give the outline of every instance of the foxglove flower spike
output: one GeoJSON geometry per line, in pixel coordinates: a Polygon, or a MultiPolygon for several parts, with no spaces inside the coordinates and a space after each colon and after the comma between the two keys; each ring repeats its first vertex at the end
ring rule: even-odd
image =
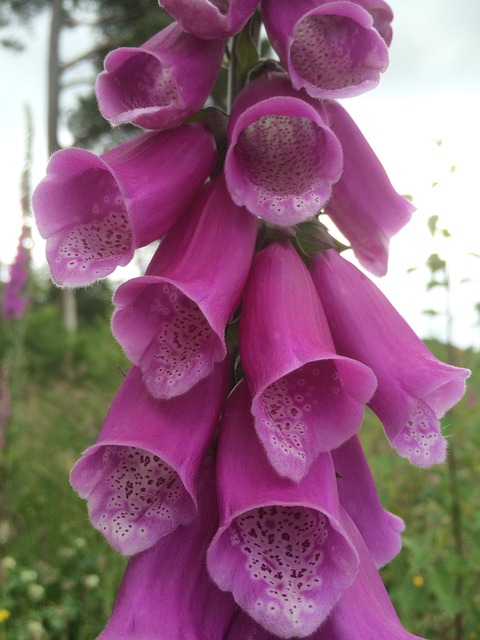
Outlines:
{"type": "Polygon", "coordinates": [[[93,526],[101,532],[114,549],[125,555],[132,555],[151,547],[159,538],[173,532],[178,526],[191,522],[197,513],[196,478],[210,446],[222,408],[228,377],[228,362],[217,364],[210,376],[184,397],[166,402],[155,401],[145,390],[139,369],[132,366],[111,406],[97,443],[88,449],[74,466],[71,475],[71,484],[81,497],[88,500],[89,513],[93,526]]]}

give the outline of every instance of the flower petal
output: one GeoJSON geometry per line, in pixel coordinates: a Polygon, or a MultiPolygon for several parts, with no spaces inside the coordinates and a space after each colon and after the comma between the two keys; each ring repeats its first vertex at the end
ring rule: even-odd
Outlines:
{"type": "Polygon", "coordinates": [[[373,477],[359,440],[356,435],[332,452],[333,461],[338,478],[337,482],[340,501],[359,530],[374,560],[377,567],[382,567],[393,559],[400,551],[402,542],[401,535],[405,527],[403,520],[384,509],[380,501],[373,477]]]}
{"type": "Polygon", "coordinates": [[[239,32],[250,17],[260,0],[159,0],[159,4],[164,8],[180,23],[184,30],[205,39],[229,37],[239,32]]]}
{"type": "Polygon", "coordinates": [[[47,239],[46,253],[53,279],[61,286],[79,286],[88,284],[113,272],[118,265],[125,266],[131,260],[135,249],[160,238],[178,219],[186,206],[196,194],[213,168],[216,153],[213,136],[201,123],[190,123],[165,132],[143,134],[99,156],[85,150],[73,148],[60,150],[53,155],[47,168],[47,175],[38,185],[33,195],[33,207],[38,228],[43,238],[47,239]]]}
{"type": "Polygon", "coordinates": [[[183,31],[178,24],[172,23],[139,47],[123,47],[110,52],[105,59],[105,70],[97,77],[96,91],[101,114],[114,125],[129,123],[148,129],[162,129],[176,126],[203,106],[214,85],[222,60],[225,44],[223,40],[203,40],[183,31]]]}
{"type": "Polygon", "coordinates": [[[224,359],[226,354],[225,333],[226,324],[238,305],[248,272],[256,241],[257,221],[244,210],[232,203],[221,174],[207,185],[195,204],[163,240],[149,266],[146,276],[133,279],[120,286],[114,296],[115,311],[112,322],[113,333],[133,363],[141,367],[146,385],[154,397],[166,399],[184,393],[210,372],[215,362],[224,359]]]}
{"type": "Polygon", "coordinates": [[[324,105],[330,126],[342,144],[344,156],[344,166],[342,175],[333,187],[331,197],[323,208],[351,244],[356,257],[363,266],[376,276],[383,276],[387,273],[389,241],[392,236],[396,233],[410,220],[415,207],[395,191],[381,163],[360,131],[345,109],[335,102],[327,101],[324,105]]]}
{"type": "Polygon", "coordinates": [[[302,97],[309,98],[293,90],[285,73],[270,73],[250,82],[238,96],[232,108],[228,131],[229,147],[225,162],[225,173],[228,187],[234,201],[241,206],[245,206],[254,214],[279,226],[289,226],[313,217],[320,209],[330,195],[332,184],[339,179],[342,168],[342,152],[338,141],[329,128],[317,107],[313,106],[302,97]]]}
{"type": "Polygon", "coordinates": [[[87,450],[73,468],[70,479],[72,485],[82,498],[88,500],[89,513],[93,526],[100,531],[114,548],[124,555],[132,555],[150,547],[161,537],[171,533],[180,525],[190,522],[197,513],[195,482],[197,474],[210,446],[222,407],[228,376],[228,366],[227,362],[218,364],[212,374],[187,395],[178,400],[157,402],[145,391],[139,368],[133,367],[127,376],[112,404],[97,443],[87,450]]]}
{"type": "Polygon", "coordinates": [[[382,421],[387,436],[400,455],[406,457],[414,464],[421,467],[427,467],[444,461],[446,453],[446,441],[441,435],[439,419],[461,398],[465,391],[465,380],[470,371],[440,362],[428,349],[376,286],[351,263],[343,258],[333,249],[315,256],[312,261],[312,276],[326,313],[337,349],[342,354],[355,358],[371,367],[378,380],[378,387],[369,405],[382,421]]]}
{"type": "Polygon", "coordinates": [[[252,408],[257,432],[265,447],[269,459],[279,474],[299,482],[319,452],[334,449],[353,435],[359,428],[363,417],[364,405],[373,394],[376,382],[373,373],[359,362],[337,355],[323,310],[307,269],[291,245],[276,242],[257,254],[253,261],[244,294],[240,324],[240,352],[243,368],[253,397],[252,408]]]}
{"type": "Polygon", "coordinates": [[[351,97],[372,89],[378,84],[380,75],[388,66],[388,50],[384,41],[373,25],[373,17],[360,3],[340,0],[331,1],[305,0],[294,2],[287,0],[262,0],[262,11],[268,35],[283,64],[288,71],[295,89],[304,89],[308,94],[317,99],[351,97]]]}
{"type": "Polygon", "coordinates": [[[218,513],[215,499],[214,476],[214,466],[210,459],[202,471],[198,484],[199,506],[199,515],[190,525],[180,527],[173,533],[159,541],[155,546],[130,559],[120,588],[112,615],[99,640],[173,640],[180,637],[184,640],[221,640],[231,618],[235,604],[230,594],[221,592],[210,579],[205,566],[205,552],[218,524],[218,513]]]}
{"type": "Polygon", "coordinates": [[[238,604],[267,630],[281,638],[308,636],[320,625],[354,577],[357,567],[356,556],[338,520],[338,499],[334,471],[330,453],[320,454],[306,477],[298,485],[279,477],[269,463],[256,436],[249,409],[250,398],[246,384],[242,381],[231,394],[223,416],[218,444],[217,485],[220,513],[220,527],[207,553],[207,565],[214,580],[221,589],[231,591],[238,604]]]}

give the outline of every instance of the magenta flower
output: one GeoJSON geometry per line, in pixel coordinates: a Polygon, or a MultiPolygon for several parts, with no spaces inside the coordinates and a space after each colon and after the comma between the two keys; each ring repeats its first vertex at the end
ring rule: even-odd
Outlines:
{"type": "Polygon", "coordinates": [[[266,450],[268,458],[279,474],[299,482],[319,453],[336,448],[352,436],[361,426],[365,403],[372,397],[376,384],[374,374],[364,365],[336,353],[324,313],[307,269],[290,244],[275,243],[255,256],[245,290],[240,323],[240,352],[243,368],[253,397],[252,408],[257,432],[266,450]]]}
{"type": "Polygon", "coordinates": [[[340,144],[320,112],[321,106],[304,94],[294,91],[285,73],[267,73],[251,82],[241,91],[233,105],[227,132],[229,146],[225,163],[225,172],[228,188],[234,201],[241,206],[245,206],[254,214],[278,226],[290,226],[315,216],[330,195],[332,186],[339,178],[342,170],[342,152],[340,144]]]}
{"type": "Polygon", "coordinates": [[[328,116],[329,124],[343,146],[344,161],[343,174],[333,187],[331,197],[326,203],[324,209],[339,229],[349,241],[357,258],[362,265],[376,276],[383,276],[387,273],[389,241],[410,219],[415,208],[412,204],[395,191],[381,163],[348,113],[337,103],[327,101],[324,106],[328,116]]]}
{"type": "Polygon", "coordinates": [[[337,482],[340,501],[359,530],[377,567],[381,567],[388,563],[399,553],[402,544],[401,535],[405,527],[403,520],[383,508],[368,463],[364,454],[358,436],[353,437],[331,453],[338,478],[337,482]]]}
{"type": "Polygon", "coordinates": [[[119,287],[114,296],[115,311],[112,322],[113,333],[133,363],[141,367],[145,383],[153,397],[164,399],[183,394],[211,371],[214,364],[226,357],[225,326],[239,303],[252,258],[256,239],[257,220],[232,202],[224,184],[223,175],[219,176],[206,187],[190,210],[164,238],[149,266],[145,276],[130,280],[119,287]]]}
{"type": "Polygon", "coordinates": [[[200,476],[198,484],[199,514],[190,525],[180,527],[172,534],[162,539],[154,546],[130,559],[118,593],[113,613],[99,640],[205,640],[222,640],[235,606],[234,601],[230,594],[220,591],[211,580],[205,565],[205,553],[218,525],[218,512],[215,498],[214,465],[209,459],[200,476]]]}
{"type": "Polygon", "coordinates": [[[314,257],[311,271],[314,282],[323,304],[338,353],[357,359],[371,367],[378,380],[378,387],[369,405],[382,421],[387,437],[400,455],[407,458],[415,465],[425,467],[444,461],[446,453],[446,441],[441,435],[439,419],[461,398],[465,390],[465,380],[470,371],[445,364],[436,359],[375,285],[352,264],[343,258],[335,250],[329,250],[314,257]]]}
{"type": "Polygon", "coordinates": [[[305,89],[309,95],[317,99],[332,98],[341,98],[358,95],[374,88],[379,82],[380,74],[386,70],[389,61],[387,46],[375,27],[372,15],[360,3],[343,0],[326,1],[322,0],[262,0],[262,14],[271,43],[277,52],[283,65],[288,70],[294,89],[305,89]]]}
{"type": "Polygon", "coordinates": [[[226,38],[239,32],[253,13],[260,0],[159,0],[159,4],[178,21],[184,30],[205,39],[226,38]]]}
{"type": "MultiPolygon", "coordinates": [[[[360,558],[359,570],[352,585],[345,590],[340,599],[322,626],[310,636],[308,640],[424,640],[405,630],[399,620],[363,539],[350,518],[343,511],[342,522],[360,558]]],[[[237,610],[223,640],[276,640],[277,636],[272,635],[241,610],[237,610]]]]}
{"type": "Polygon", "coordinates": [[[357,569],[357,556],[341,524],[334,468],[329,453],[320,454],[311,467],[309,474],[298,484],[279,477],[269,463],[255,433],[250,411],[250,396],[243,380],[232,393],[227,403],[220,428],[217,459],[217,488],[220,513],[220,527],[207,553],[207,566],[214,581],[223,591],[231,591],[238,605],[268,631],[281,638],[302,638],[311,634],[324,620],[355,576],[357,569]]]}
{"type": "Polygon", "coordinates": [[[30,236],[30,230],[25,224],[22,229],[18,243],[16,254],[12,263],[10,266],[8,279],[4,285],[2,293],[2,315],[7,320],[18,320],[24,315],[28,305],[27,285],[29,273],[30,253],[25,243],[30,236]]]}
{"type": "Polygon", "coordinates": [[[174,127],[193,114],[203,106],[213,87],[222,62],[225,40],[203,40],[185,32],[174,22],[158,33],[138,48],[123,47],[110,52],[105,59],[105,71],[98,76],[95,86],[101,114],[114,125],[129,123],[148,129],[161,129],[174,127]]]}
{"type": "Polygon", "coordinates": [[[143,134],[99,156],[85,150],[73,148],[61,150],[53,155],[47,169],[47,175],[37,187],[33,195],[33,206],[37,225],[42,237],[47,239],[46,253],[53,279],[60,285],[71,286],[86,285],[113,272],[118,265],[124,266],[131,260],[135,249],[160,238],[176,221],[198,191],[213,168],[216,153],[213,135],[200,123],[190,123],[165,132],[143,134]]]}
{"type": "Polygon", "coordinates": [[[191,522],[197,513],[196,481],[199,470],[211,444],[223,404],[228,376],[228,362],[217,364],[211,375],[201,382],[186,396],[166,402],[155,401],[146,391],[138,368],[133,367],[125,379],[111,406],[96,444],[87,450],[73,468],[71,475],[71,484],[81,497],[87,500],[91,522],[105,537],[112,547],[124,555],[132,555],[151,547],[160,538],[174,531],[178,526],[191,522]]]}

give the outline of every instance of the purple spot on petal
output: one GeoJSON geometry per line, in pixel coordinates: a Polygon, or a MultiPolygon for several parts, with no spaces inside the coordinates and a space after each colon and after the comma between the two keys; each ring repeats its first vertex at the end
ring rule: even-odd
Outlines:
{"type": "Polygon", "coordinates": [[[249,181],[258,192],[260,201],[264,197],[277,196],[276,200],[272,199],[272,208],[278,207],[280,213],[283,209],[280,204],[283,197],[300,196],[298,205],[302,206],[302,193],[315,187],[318,181],[324,146],[324,133],[315,123],[305,118],[272,115],[263,117],[247,127],[241,132],[237,144],[237,149],[249,181]]]}
{"type": "Polygon", "coordinates": [[[212,341],[216,340],[216,335],[198,306],[172,284],[164,283],[157,287],[149,312],[159,316],[159,332],[144,353],[141,364],[145,382],[151,393],[157,397],[171,397],[185,392],[194,384],[209,374],[218,354],[212,346],[212,341]]]}
{"type": "Polygon", "coordinates": [[[150,546],[162,536],[167,534],[186,521],[191,512],[190,499],[180,478],[173,468],[157,456],[148,451],[134,447],[118,446],[109,445],[99,450],[91,462],[98,476],[98,480],[89,497],[90,515],[94,526],[103,533],[112,546],[126,554],[136,553],[150,546]]]}

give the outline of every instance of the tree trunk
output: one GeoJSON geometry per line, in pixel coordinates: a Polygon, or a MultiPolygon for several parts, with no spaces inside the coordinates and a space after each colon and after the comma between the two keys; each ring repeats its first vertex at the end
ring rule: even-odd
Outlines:
{"type": "MultiPolygon", "coordinates": [[[[51,0],[51,15],[49,45],[48,70],[47,140],[49,157],[60,148],[58,137],[59,119],[60,81],[61,71],[59,52],[59,45],[62,26],[63,0],[51,0]]],[[[65,288],[62,292],[64,326],[68,333],[72,334],[76,332],[78,324],[75,293],[73,289],[65,288]]]]}

